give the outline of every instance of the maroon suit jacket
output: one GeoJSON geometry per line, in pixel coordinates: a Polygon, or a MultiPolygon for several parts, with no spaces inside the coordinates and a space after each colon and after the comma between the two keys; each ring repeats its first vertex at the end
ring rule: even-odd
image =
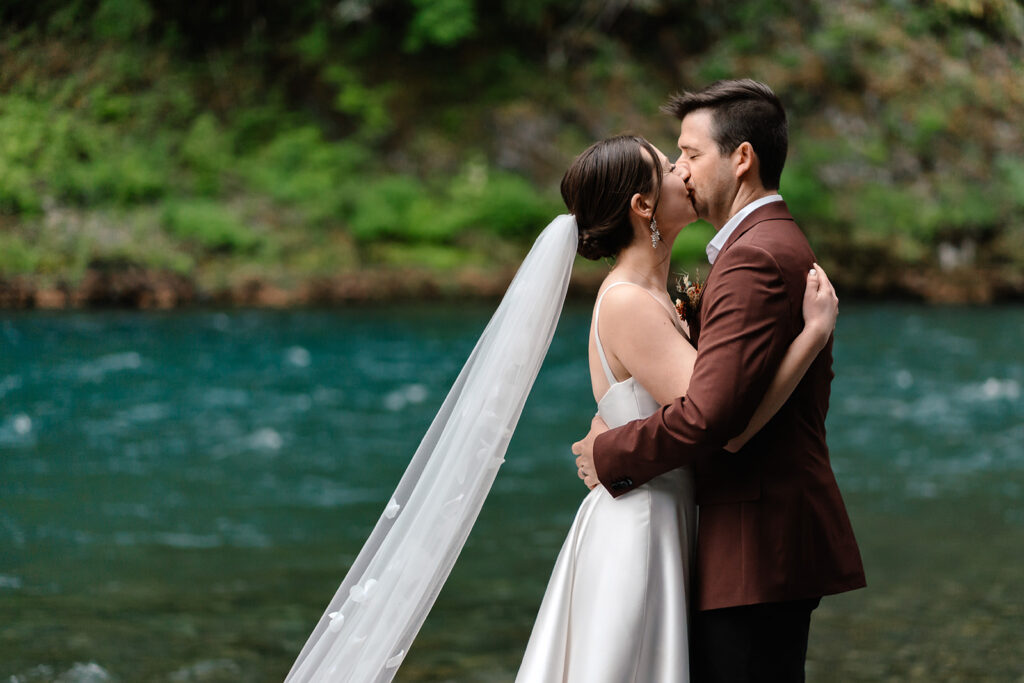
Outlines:
{"type": "Polygon", "coordinates": [[[790,344],[803,327],[802,305],[807,273],[816,257],[783,202],[775,202],[754,210],[732,234],[708,275],[700,308],[698,353],[687,395],[650,416],[600,435],[593,446],[597,475],[613,496],[621,495],[663,473],[684,465],[694,468],[699,516],[696,562],[696,606],[702,610],[822,596],[866,586],[858,547],[829,461],[825,425],[832,375],[831,343],[818,355],[790,398],[767,425],[735,455],[721,449],[728,440],[743,431],[760,402],[790,344]]]}

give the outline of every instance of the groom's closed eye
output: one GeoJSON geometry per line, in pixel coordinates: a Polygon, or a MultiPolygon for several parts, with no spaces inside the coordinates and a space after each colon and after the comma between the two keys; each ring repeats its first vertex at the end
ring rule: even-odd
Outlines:
{"type": "Polygon", "coordinates": [[[681,155],[680,160],[681,162],[683,158],[689,159],[693,159],[700,156],[700,152],[695,149],[683,146],[680,146],[681,155]]]}

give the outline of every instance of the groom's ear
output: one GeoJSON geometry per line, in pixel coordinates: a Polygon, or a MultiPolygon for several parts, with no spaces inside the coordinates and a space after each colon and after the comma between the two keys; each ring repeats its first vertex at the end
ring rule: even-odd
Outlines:
{"type": "Polygon", "coordinates": [[[731,156],[734,167],[734,174],[737,179],[741,179],[745,177],[752,177],[748,175],[751,171],[755,171],[754,175],[756,176],[756,169],[758,162],[757,157],[750,142],[744,141],[734,150],[731,156]]]}

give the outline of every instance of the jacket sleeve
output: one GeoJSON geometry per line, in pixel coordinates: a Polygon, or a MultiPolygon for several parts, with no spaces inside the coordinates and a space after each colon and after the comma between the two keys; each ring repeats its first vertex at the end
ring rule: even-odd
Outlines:
{"type": "Polygon", "coordinates": [[[705,289],[697,359],[687,393],[643,420],[634,421],[600,435],[594,443],[594,460],[598,478],[613,496],[621,495],[662,473],[716,456],[729,439],[743,431],[759,404],[793,337],[791,308],[783,272],[770,253],[758,247],[737,243],[720,256],[713,282],[705,289]]]}

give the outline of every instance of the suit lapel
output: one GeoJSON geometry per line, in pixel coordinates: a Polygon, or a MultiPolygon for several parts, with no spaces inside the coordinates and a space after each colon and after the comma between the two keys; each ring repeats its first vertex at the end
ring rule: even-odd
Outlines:
{"type": "MultiPolygon", "coordinates": [[[[715,267],[721,260],[726,251],[744,234],[755,226],[763,222],[773,220],[794,220],[784,201],[775,201],[758,208],[749,214],[731,234],[709,271],[705,284],[705,288],[712,283],[715,267]]],[[[705,308],[703,294],[698,304],[696,329],[692,331],[692,340],[696,346],[699,342],[699,335],[702,327],[705,308]]]]}

